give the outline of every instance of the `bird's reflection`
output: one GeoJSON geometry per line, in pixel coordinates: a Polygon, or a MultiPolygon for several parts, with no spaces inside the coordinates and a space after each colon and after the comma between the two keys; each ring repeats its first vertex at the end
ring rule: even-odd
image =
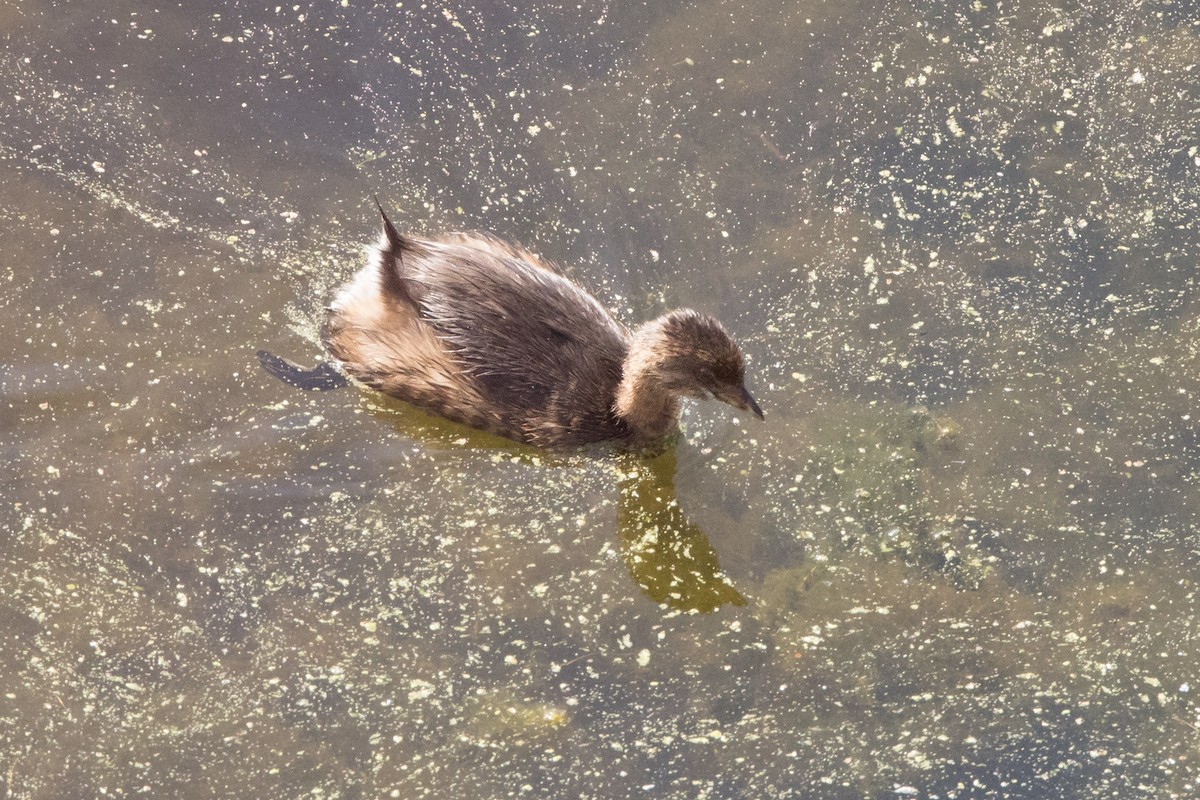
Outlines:
{"type": "MultiPolygon", "coordinates": [[[[731,585],[721,571],[717,555],[704,532],[685,515],[677,500],[675,485],[677,462],[675,446],[652,457],[602,449],[592,450],[591,455],[614,463],[618,477],[618,529],[620,553],[632,580],[649,599],[677,610],[710,613],[727,604],[744,605],[746,599],[731,585]]],[[[573,459],[585,454],[568,454],[545,451],[453,423],[388,398],[374,397],[370,407],[377,416],[390,419],[398,432],[433,448],[497,450],[511,455],[534,454],[542,467],[569,467],[573,459]]]]}
{"type": "Polygon", "coordinates": [[[685,515],[678,502],[675,489],[676,451],[672,448],[650,460],[622,455],[618,520],[621,554],[632,579],[650,599],[674,609],[709,613],[726,604],[743,605],[746,600],[728,581],[721,571],[717,555],[704,532],[685,515]]]}

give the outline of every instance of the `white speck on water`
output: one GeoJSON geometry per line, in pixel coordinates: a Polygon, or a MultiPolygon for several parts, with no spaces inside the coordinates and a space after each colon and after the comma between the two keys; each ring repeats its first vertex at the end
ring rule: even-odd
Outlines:
{"type": "Polygon", "coordinates": [[[645,667],[649,664],[651,658],[651,654],[649,650],[644,648],[639,651],[637,658],[638,666],[645,667]]]}
{"type": "Polygon", "coordinates": [[[427,681],[419,679],[414,679],[409,682],[410,690],[407,695],[409,701],[425,699],[431,696],[435,690],[435,686],[431,683],[427,681]]]}
{"type": "Polygon", "coordinates": [[[1141,84],[1144,82],[1145,78],[1143,74],[1140,69],[1136,69],[1132,75],[1129,79],[1129,82],[1133,84],[1141,84]]]}
{"type": "Polygon", "coordinates": [[[183,592],[178,592],[176,596],[176,601],[178,606],[182,608],[186,608],[188,604],[188,599],[187,595],[183,592]]]}
{"type": "MultiPolygon", "coordinates": [[[[444,18],[455,28],[461,30],[465,33],[467,32],[465,26],[460,22],[455,14],[450,9],[443,9],[442,12],[444,18]]],[[[470,40],[469,33],[466,39],[470,40]]]]}

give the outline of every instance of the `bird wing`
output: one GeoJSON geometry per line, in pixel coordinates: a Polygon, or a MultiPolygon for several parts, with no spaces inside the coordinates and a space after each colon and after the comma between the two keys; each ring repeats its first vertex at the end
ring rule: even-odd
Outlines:
{"type": "Polygon", "coordinates": [[[420,316],[462,361],[489,402],[538,426],[581,428],[612,425],[612,407],[625,353],[627,333],[596,300],[565,279],[529,258],[516,257],[516,251],[493,248],[491,240],[482,240],[475,246],[458,241],[429,244],[425,252],[406,255],[402,276],[420,316]]]}

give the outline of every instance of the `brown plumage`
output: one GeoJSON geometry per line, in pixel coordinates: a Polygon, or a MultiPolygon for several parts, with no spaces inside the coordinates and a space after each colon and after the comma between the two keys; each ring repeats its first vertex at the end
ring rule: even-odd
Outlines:
{"type": "Polygon", "coordinates": [[[527,251],[484,234],[453,234],[425,240],[400,236],[381,209],[384,230],[370,263],[338,292],[321,335],[329,355],[346,374],[385,393],[442,416],[517,440],[551,448],[617,439],[637,447],[653,443],[675,430],[679,396],[711,396],[763,417],[760,409],[744,386],[743,354],[718,321],[693,310],[675,310],[630,332],[587,293],[554,272],[527,251]]]}

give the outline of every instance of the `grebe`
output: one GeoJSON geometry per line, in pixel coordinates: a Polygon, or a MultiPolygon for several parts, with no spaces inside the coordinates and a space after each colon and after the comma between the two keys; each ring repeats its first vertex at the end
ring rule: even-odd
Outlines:
{"type": "Polygon", "coordinates": [[[382,233],[369,264],[338,292],[322,330],[322,341],[337,370],[327,363],[308,371],[261,350],[258,355],[265,370],[293,385],[317,390],[346,384],[339,371],[384,393],[450,419],[536,446],[563,447],[612,440],[636,447],[654,445],[676,429],[680,397],[711,397],[764,418],[763,412],[745,386],[743,354],[719,320],[691,309],[673,310],[630,331],[588,293],[561,276],[528,251],[485,234],[452,234],[423,240],[399,234],[380,205],[382,233]]]}

